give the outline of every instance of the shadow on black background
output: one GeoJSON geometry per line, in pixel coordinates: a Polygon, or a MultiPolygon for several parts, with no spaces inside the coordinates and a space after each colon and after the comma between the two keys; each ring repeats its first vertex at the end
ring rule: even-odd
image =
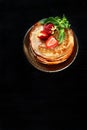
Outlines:
{"type": "MultiPolygon", "coordinates": [[[[69,121],[78,120],[86,120],[87,112],[86,113],[87,106],[86,108],[87,93],[86,89],[87,75],[87,38],[86,33],[87,29],[86,1],[78,1],[80,2],[66,0],[65,2],[56,0],[52,1],[48,0],[40,1],[34,1],[22,0],[15,1],[10,0],[4,1],[6,0],[0,0],[0,126],[3,130],[4,126],[6,129],[11,127],[14,128],[25,128],[25,129],[29,128],[33,130],[57,130],[56,124],[55,126],[48,122],[65,120],[63,121],[71,120],[69,121]],[[68,18],[78,38],[79,44],[79,52],[77,57],[74,63],[67,69],[57,73],[45,73],[35,69],[32,65],[29,64],[24,54],[23,49],[23,39],[25,34],[29,27],[39,20],[45,17],[52,16],[58,16],[56,15],[62,16],[64,13],[68,18]]],[[[64,129],[65,130],[65,126],[64,129]]]]}

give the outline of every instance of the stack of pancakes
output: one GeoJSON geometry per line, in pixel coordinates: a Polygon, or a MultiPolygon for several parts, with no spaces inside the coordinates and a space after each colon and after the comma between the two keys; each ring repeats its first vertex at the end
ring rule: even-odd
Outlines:
{"type": "Polygon", "coordinates": [[[46,45],[45,41],[38,38],[38,36],[43,29],[43,25],[38,22],[31,28],[31,29],[29,33],[29,38],[30,46],[32,50],[32,52],[38,61],[41,63],[50,65],[57,64],[61,63],[67,60],[71,55],[73,51],[74,45],[74,35],[72,29],[70,28],[66,30],[65,31],[65,37],[62,43],[57,46],[54,48],[47,48],[46,45]]]}

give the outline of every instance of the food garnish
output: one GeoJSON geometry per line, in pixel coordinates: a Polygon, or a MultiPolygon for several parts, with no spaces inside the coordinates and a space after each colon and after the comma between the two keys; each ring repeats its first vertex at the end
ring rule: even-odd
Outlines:
{"type": "Polygon", "coordinates": [[[49,48],[53,48],[57,46],[58,46],[58,41],[56,40],[54,36],[50,36],[46,41],[46,47],[49,48]]]}
{"type": "Polygon", "coordinates": [[[61,18],[57,16],[58,17],[50,17],[43,19],[39,21],[44,27],[43,26],[43,31],[40,32],[43,34],[38,37],[43,40],[43,39],[47,39],[51,36],[56,36],[54,35],[55,33],[56,30],[58,32],[58,36],[57,37],[53,37],[58,41],[58,45],[62,43],[65,37],[65,29],[69,29],[70,28],[70,24],[66,17],[64,16],[61,18]]]}
{"type": "Polygon", "coordinates": [[[42,30],[39,35],[38,38],[43,39],[41,40],[46,40],[49,36],[47,32],[43,30],[42,30]]]}

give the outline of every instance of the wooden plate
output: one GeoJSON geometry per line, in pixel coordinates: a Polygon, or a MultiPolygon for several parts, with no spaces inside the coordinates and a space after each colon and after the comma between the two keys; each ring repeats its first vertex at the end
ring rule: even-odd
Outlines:
{"type": "Polygon", "coordinates": [[[29,32],[32,27],[30,28],[29,28],[24,37],[23,44],[23,49],[26,57],[30,64],[31,64],[36,68],[41,71],[46,72],[58,72],[63,70],[70,66],[74,61],[75,60],[78,53],[78,48],[79,48],[78,44],[78,40],[76,35],[75,34],[74,32],[74,49],[71,55],[67,60],[62,63],[55,65],[49,65],[43,64],[38,62],[32,52],[31,47],[30,49],[29,38],[29,32]]]}

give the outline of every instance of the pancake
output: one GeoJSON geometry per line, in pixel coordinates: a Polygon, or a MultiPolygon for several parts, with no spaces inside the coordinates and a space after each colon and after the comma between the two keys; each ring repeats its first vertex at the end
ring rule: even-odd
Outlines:
{"type": "Polygon", "coordinates": [[[61,63],[67,60],[71,55],[73,51],[74,45],[74,34],[72,29],[71,28],[67,29],[65,29],[65,37],[62,43],[57,46],[54,48],[47,48],[46,45],[45,40],[42,40],[39,38],[38,37],[40,33],[43,29],[43,25],[39,22],[37,22],[31,29],[29,33],[29,38],[30,46],[32,50],[32,52],[38,61],[41,63],[50,65],[57,64],[61,63]]]}

